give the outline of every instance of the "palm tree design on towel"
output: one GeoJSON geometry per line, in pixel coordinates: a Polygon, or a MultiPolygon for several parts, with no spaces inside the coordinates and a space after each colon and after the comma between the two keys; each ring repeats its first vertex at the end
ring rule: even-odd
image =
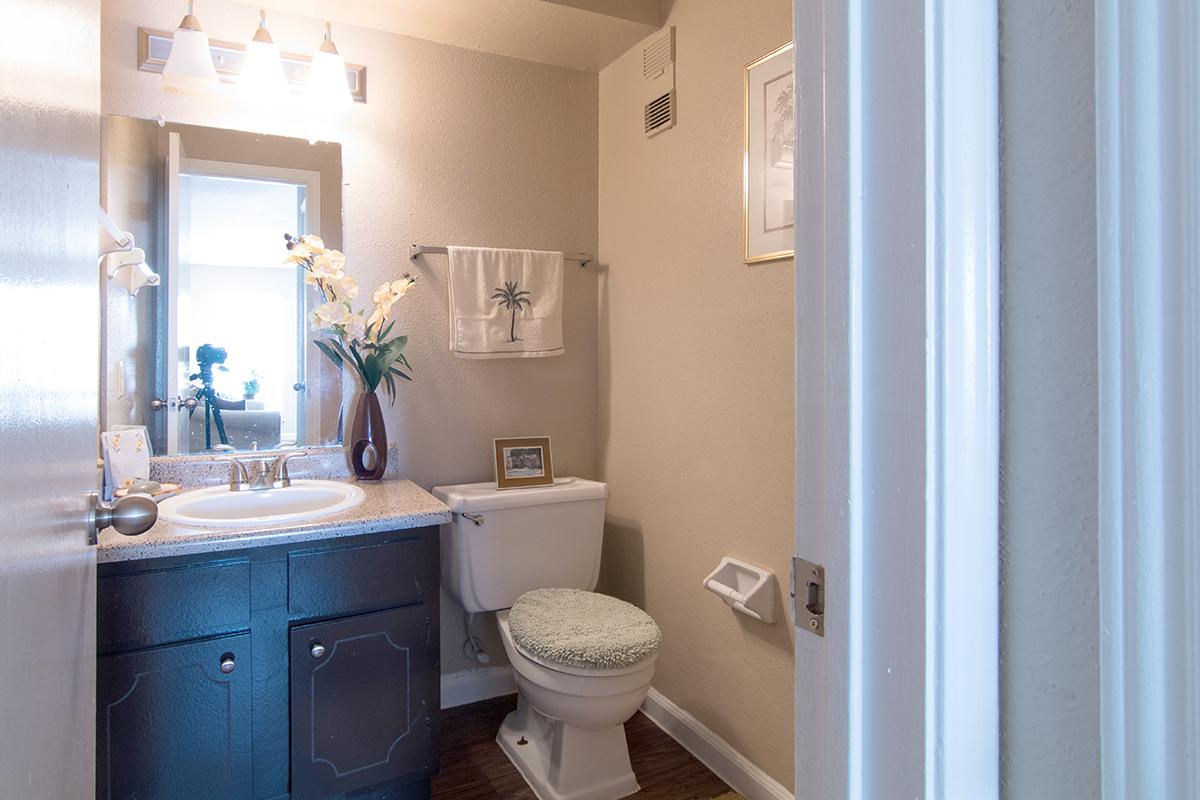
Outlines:
{"type": "Polygon", "coordinates": [[[503,289],[496,287],[491,299],[497,300],[499,305],[511,311],[510,339],[513,344],[520,341],[515,334],[516,313],[526,307],[532,308],[532,301],[527,297],[532,293],[522,290],[518,290],[518,283],[514,281],[505,281],[503,289]]]}

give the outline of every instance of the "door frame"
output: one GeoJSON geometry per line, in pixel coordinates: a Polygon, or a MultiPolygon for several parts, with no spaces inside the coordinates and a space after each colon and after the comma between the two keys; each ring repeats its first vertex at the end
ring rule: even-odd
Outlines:
{"type": "Polygon", "coordinates": [[[1200,28],[1200,11],[1194,3],[1099,0],[1096,4],[1096,145],[1100,419],[1099,534],[1101,783],[1105,800],[1150,797],[1196,797],[1200,792],[1200,771],[1195,756],[1200,740],[1200,629],[1200,511],[1193,497],[1200,474],[1200,247],[1195,233],[1200,221],[1200,148],[1196,138],[1200,109],[1196,74],[1200,66],[1195,44],[1200,28]]]}
{"type": "Polygon", "coordinates": [[[796,796],[845,799],[896,796],[989,798],[999,794],[998,579],[999,394],[998,25],[995,4],[912,0],[883,4],[825,0],[794,5],[798,130],[796,324],[796,554],[826,566],[825,638],[799,632],[796,638],[796,796]]]}

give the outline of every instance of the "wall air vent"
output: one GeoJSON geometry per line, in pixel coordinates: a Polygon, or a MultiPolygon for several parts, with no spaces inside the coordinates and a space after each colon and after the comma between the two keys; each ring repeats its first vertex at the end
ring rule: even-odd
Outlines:
{"type": "Polygon", "coordinates": [[[674,127],[676,123],[677,102],[675,88],[675,27],[668,27],[654,34],[643,43],[643,74],[645,81],[643,88],[644,120],[644,134],[648,139],[674,127]]]}
{"type": "Polygon", "coordinates": [[[647,137],[651,137],[674,126],[675,122],[674,108],[675,104],[675,92],[673,90],[655,99],[645,105],[644,114],[644,132],[647,137]]]}

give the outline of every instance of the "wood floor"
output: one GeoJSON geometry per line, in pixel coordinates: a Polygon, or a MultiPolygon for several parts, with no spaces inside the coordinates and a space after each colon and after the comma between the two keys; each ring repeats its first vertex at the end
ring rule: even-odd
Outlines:
{"type": "MultiPolygon", "coordinates": [[[[441,721],[441,772],[433,781],[433,800],[536,800],[535,796],[495,742],[495,737],[504,716],[516,707],[516,696],[512,695],[443,711],[441,721]]],[[[708,800],[730,791],[728,786],[642,714],[638,712],[626,725],[632,767],[643,790],[630,797],[639,800],[708,800]]]]}

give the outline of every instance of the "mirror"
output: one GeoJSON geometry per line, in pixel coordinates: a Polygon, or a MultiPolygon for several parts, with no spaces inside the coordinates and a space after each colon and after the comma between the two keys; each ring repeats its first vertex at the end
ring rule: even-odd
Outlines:
{"type": "Polygon", "coordinates": [[[342,374],[317,351],[308,330],[308,312],[323,301],[287,257],[285,235],[316,234],[331,248],[341,249],[341,145],[113,116],[106,118],[102,148],[101,205],[117,225],[132,234],[161,281],[132,296],[118,283],[108,281],[102,328],[101,429],[146,425],[156,455],[178,455],[339,443],[341,426],[342,374]]]}

